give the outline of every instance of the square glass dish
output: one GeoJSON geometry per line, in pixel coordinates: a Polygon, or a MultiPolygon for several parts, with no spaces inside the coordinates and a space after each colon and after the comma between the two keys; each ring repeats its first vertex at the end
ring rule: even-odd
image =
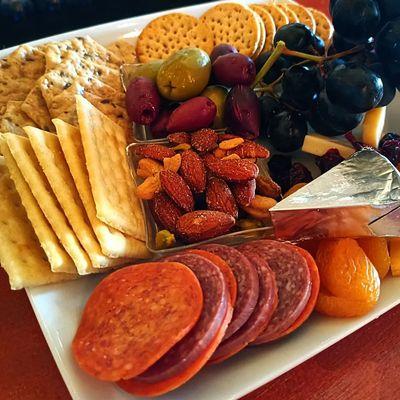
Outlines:
{"type": "MultiPolygon", "coordinates": [[[[146,245],[151,252],[157,256],[163,256],[175,252],[199,246],[199,245],[209,243],[227,244],[234,245],[247,240],[271,236],[273,233],[272,225],[251,229],[236,231],[204,241],[191,244],[185,244],[178,240],[175,246],[164,249],[157,249],[155,238],[158,231],[159,230],[153,216],[147,201],[140,199],[143,212],[145,216],[146,226],[146,245]]],[[[144,143],[138,142],[129,145],[126,150],[132,177],[136,185],[140,185],[143,181],[136,173],[138,163],[140,159],[135,153],[135,148],[142,145],[144,143]]],[[[260,172],[260,176],[264,176],[268,174],[268,168],[266,159],[258,159],[257,162],[260,172]]],[[[170,146],[168,140],[153,140],[151,144],[158,144],[170,146]]],[[[151,142],[145,142],[148,144],[151,142]]]]}

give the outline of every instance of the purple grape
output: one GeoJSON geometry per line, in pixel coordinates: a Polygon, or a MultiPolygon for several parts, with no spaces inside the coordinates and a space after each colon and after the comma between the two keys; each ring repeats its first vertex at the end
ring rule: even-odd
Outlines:
{"type": "Polygon", "coordinates": [[[321,157],[316,157],[315,161],[322,174],[328,171],[337,165],[341,163],[344,159],[336,148],[333,148],[329,150],[321,157]]]}

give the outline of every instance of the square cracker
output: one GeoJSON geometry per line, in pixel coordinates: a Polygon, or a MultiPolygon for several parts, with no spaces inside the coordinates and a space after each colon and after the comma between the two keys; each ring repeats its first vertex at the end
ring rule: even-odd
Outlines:
{"type": "Polygon", "coordinates": [[[126,152],[127,140],[124,130],[105,115],[98,110],[94,106],[81,96],[76,96],[78,119],[89,177],[96,208],[97,217],[107,224],[140,240],[145,241],[145,225],[141,205],[135,193],[136,188],[130,173],[126,152]]]}
{"type": "Polygon", "coordinates": [[[51,272],[50,266],[33,230],[12,180],[11,179],[3,157],[0,158],[0,263],[7,273],[9,277],[10,285],[12,289],[18,289],[63,281],[74,277],[75,275],[51,272]]]}
{"type": "Polygon", "coordinates": [[[27,95],[34,86],[37,80],[45,71],[45,57],[43,52],[29,45],[21,45],[5,59],[0,60],[0,114],[4,113],[8,101],[11,100],[23,101],[27,95]]]}
{"type": "Polygon", "coordinates": [[[24,178],[41,208],[43,212],[63,246],[72,259],[79,274],[83,275],[92,272],[92,266],[88,256],[81,246],[75,234],[69,224],[37,160],[28,138],[8,133],[5,136],[11,152],[24,178]]]}
{"type": "Polygon", "coordinates": [[[124,234],[102,222],[96,215],[96,208],[93,196],[91,190],[82,141],[79,129],[58,119],[52,120],[56,128],[58,137],[65,157],[91,224],[102,249],[103,253],[110,257],[145,258],[149,257],[149,253],[144,242],[124,234]]]}
{"type": "Polygon", "coordinates": [[[27,136],[22,128],[28,125],[33,125],[34,127],[34,122],[22,111],[21,107],[23,102],[21,101],[8,101],[6,107],[5,113],[0,117],[0,132],[9,132],[25,136],[27,136]]]}
{"type": "Polygon", "coordinates": [[[76,273],[76,269],[72,260],[61,245],[58,239],[47,220],[40,207],[23,177],[13,157],[5,139],[0,139],[0,147],[10,174],[23,205],[41,246],[45,253],[49,262],[53,272],[76,273]]]}
{"type": "MultiPolygon", "coordinates": [[[[69,170],[68,166],[63,155],[59,141],[56,135],[33,127],[26,127],[25,130],[29,138],[31,145],[47,179],[76,236],[92,262],[93,267],[98,268],[108,267],[115,264],[115,260],[112,260],[102,254],[101,249],[88,220],[86,213],[69,170]]],[[[87,272],[95,272],[94,269],[87,272]]]]}

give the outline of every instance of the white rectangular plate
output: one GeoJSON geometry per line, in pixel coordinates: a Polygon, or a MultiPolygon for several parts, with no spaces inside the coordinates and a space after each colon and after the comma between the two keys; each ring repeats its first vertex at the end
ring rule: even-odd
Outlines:
{"type": "MultiPolygon", "coordinates": [[[[400,303],[400,279],[388,278],[383,282],[381,298],[376,308],[365,317],[350,319],[337,319],[314,315],[299,330],[275,344],[249,348],[227,361],[217,366],[207,367],[193,379],[180,389],[162,397],[162,399],[201,400],[225,400],[236,399],[270,381],[332,345],[386,312],[400,303]]],[[[70,346],[79,322],[82,311],[88,297],[101,276],[93,276],[70,282],[26,290],[39,322],[59,369],[74,400],[126,400],[135,398],[118,389],[115,385],[98,381],[87,375],[78,368],[71,355],[70,346]]],[[[55,40],[61,40],[75,36],[90,35],[103,44],[107,44],[120,37],[136,37],[146,23],[163,12],[124,20],[62,34],[34,42],[34,44],[55,40]]],[[[391,105],[387,121],[386,131],[394,130],[400,126],[400,114],[394,111],[399,108],[399,98],[391,105]]],[[[210,3],[176,10],[199,16],[210,7],[210,3]]],[[[1,59],[13,49],[8,49],[0,52],[1,59]]],[[[244,3],[251,3],[255,0],[245,0],[244,3]]]]}

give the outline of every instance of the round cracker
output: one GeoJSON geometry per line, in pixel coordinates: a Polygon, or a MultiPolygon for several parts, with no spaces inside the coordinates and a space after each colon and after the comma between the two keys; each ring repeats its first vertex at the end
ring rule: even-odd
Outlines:
{"type": "Polygon", "coordinates": [[[287,7],[286,6],[285,4],[281,3],[276,3],[276,6],[282,10],[283,11],[284,11],[287,16],[289,20],[289,23],[295,23],[299,22],[299,19],[296,13],[291,9],[287,7]]]}
{"type": "Polygon", "coordinates": [[[215,45],[226,43],[235,46],[239,52],[250,57],[257,51],[260,39],[260,25],[252,10],[248,7],[238,3],[222,3],[213,7],[207,11],[200,17],[200,21],[204,22],[211,30],[214,36],[215,45]]]}
{"type": "Polygon", "coordinates": [[[260,5],[262,4],[258,5],[263,8],[270,13],[273,18],[276,28],[276,30],[289,23],[289,19],[285,12],[279,8],[274,4],[266,4],[260,5]]]}
{"type": "Polygon", "coordinates": [[[253,60],[255,60],[261,53],[263,51],[266,39],[266,30],[263,22],[261,18],[257,13],[253,11],[258,22],[260,27],[260,38],[257,50],[256,51],[252,57],[253,60]]]}
{"type": "Polygon", "coordinates": [[[299,4],[291,3],[285,3],[286,7],[287,7],[295,12],[299,20],[299,22],[309,27],[312,31],[314,34],[316,31],[316,25],[315,20],[311,12],[305,7],[299,4]]]}
{"type": "Polygon", "coordinates": [[[274,37],[276,33],[276,29],[274,20],[270,13],[263,8],[258,5],[254,4],[249,7],[259,15],[263,22],[266,33],[266,37],[264,47],[261,52],[269,51],[267,50],[272,50],[274,37]]]}
{"type": "Polygon", "coordinates": [[[328,17],[327,16],[327,15],[320,11],[312,8],[308,8],[308,9],[312,14],[315,20],[316,26],[316,34],[323,39],[326,45],[327,47],[331,41],[334,32],[334,28],[332,23],[328,17]]]}
{"type": "Polygon", "coordinates": [[[214,46],[213,34],[207,25],[190,15],[179,13],[170,13],[159,17],[153,20],[144,28],[139,37],[137,43],[137,55],[140,62],[145,63],[154,60],[167,58],[180,49],[191,47],[196,47],[202,49],[210,54],[214,46]]]}

